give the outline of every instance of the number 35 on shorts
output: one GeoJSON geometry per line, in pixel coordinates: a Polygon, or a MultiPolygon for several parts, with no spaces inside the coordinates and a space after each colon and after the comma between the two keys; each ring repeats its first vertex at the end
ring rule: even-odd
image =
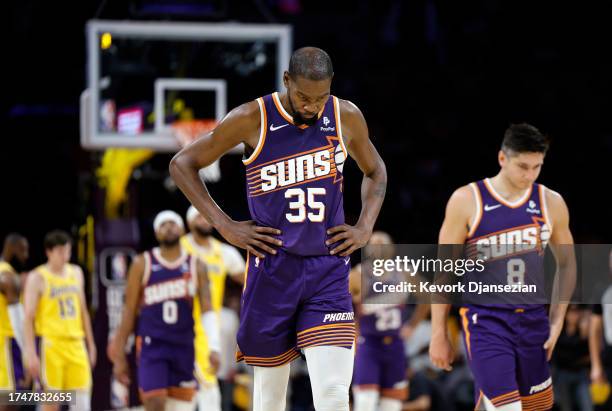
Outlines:
{"type": "Polygon", "coordinates": [[[289,208],[293,211],[285,214],[288,221],[292,223],[299,223],[304,222],[307,218],[312,222],[322,222],[325,217],[325,205],[323,202],[315,200],[317,196],[324,196],[326,193],[326,189],[319,187],[310,187],[305,190],[301,188],[295,188],[287,189],[284,195],[286,199],[294,200],[289,202],[289,208]]]}

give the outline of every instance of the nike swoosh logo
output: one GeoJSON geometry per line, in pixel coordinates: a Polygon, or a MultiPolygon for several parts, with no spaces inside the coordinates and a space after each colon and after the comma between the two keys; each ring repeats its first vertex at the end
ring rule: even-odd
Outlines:
{"type": "Polygon", "coordinates": [[[346,258],[348,259],[345,259],[345,265],[348,265],[350,262],[350,258],[346,258]]]}
{"type": "Polygon", "coordinates": [[[273,126],[275,125],[271,124],[269,129],[271,130],[269,131],[275,131],[283,128],[289,125],[289,124],[282,125],[282,126],[275,127],[273,126]]]}
{"type": "Polygon", "coordinates": [[[501,204],[494,205],[490,205],[486,204],[484,207],[485,212],[486,211],[490,211],[495,209],[502,206],[501,205],[501,204]]]}

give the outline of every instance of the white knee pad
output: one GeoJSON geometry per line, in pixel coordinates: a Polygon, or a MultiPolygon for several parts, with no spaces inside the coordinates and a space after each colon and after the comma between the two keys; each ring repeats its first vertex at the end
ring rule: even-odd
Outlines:
{"type": "Polygon", "coordinates": [[[401,411],[402,405],[402,401],[396,399],[383,397],[380,402],[379,411],[401,411]]]}
{"type": "Polygon", "coordinates": [[[313,400],[316,411],[349,411],[349,388],[352,378],[354,358],[354,351],[342,347],[324,346],[318,347],[309,347],[304,350],[306,358],[311,384],[313,396],[313,400]]]}
{"type": "Polygon", "coordinates": [[[497,407],[495,407],[489,399],[485,396],[483,396],[483,400],[487,411],[522,411],[522,405],[520,401],[512,402],[514,403],[507,404],[497,407]]]}
{"type": "Polygon", "coordinates": [[[221,411],[221,396],[218,384],[213,384],[209,385],[205,385],[201,387],[197,394],[198,411],[221,411]]]}
{"type": "Polygon", "coordinates": [[[378,403],[379,397],[379,391],[370,389],[368,390],[360,390],[356,387],[353,391],[353,411],[376,411],[378,403]]]}
{"type": "Polygon", "coordinates": [[[254,367],[253,398],[253,411],[285,411],[287,388],[289,378],[290,364],[285,364],[278,367],[254,367]]]}
{"type": "Polygon", "coordinates": [[[88,391],[75,391],[75,403],[69,406],[70,411],[91,411],[91,393],[88,391]]]}
{"type": "Polygon", "coordinates": [[[167,397],[166,400],[165,411],[194,411],[196,406],[195,398],[191,401],[178,400],[177,398],[167,397]]]}

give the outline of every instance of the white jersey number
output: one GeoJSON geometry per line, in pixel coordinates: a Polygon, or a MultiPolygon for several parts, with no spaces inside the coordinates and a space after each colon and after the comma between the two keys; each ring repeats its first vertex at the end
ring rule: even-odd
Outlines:
{"type": "Polygon", "coordinates": [[[287,220],[292,223],[301,223],[307,218],[312,222],[323,222],[325,215],[325,203],[316,200],[314,196],[327,194],[325,188],[307,188],[306,194],[303,188],[293,188],[285,190],[285,199],[296,199],[293,201],[289,202],[289,209],[298,211],[295,213],[286,213],[287,220]]]}
{"type": "Polygon", "coordinates": [[[172,300],[168,300],[163,303],[162,310],[162,315],[163,319],[166,324],[173,324],[177,323],[178,319],[178,307],[176,301],[172,300]]]}
{"type": "Polygon", "coordinates": [[[400,328],[402,324],[401,311],[398,309],[392,309],[390,310],[378,311],[375,316],[377,317],[375,326],[377,331],[395,330],[400,328]]]}
{"type": "Polygon", "coordinates": [[[507,284],[512,285],[520,284],[524,284],[525,276],[525,263],[523,259],[517,258],[512,258],[507,263],[507,284]]]}

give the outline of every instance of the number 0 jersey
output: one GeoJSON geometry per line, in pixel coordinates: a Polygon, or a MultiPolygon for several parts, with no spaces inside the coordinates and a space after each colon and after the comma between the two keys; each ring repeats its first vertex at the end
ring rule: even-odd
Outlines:
{"type": "Polygon", "coordinates": [[[329,255],[330,248],[325,245],[327,228],[344,224],[344,215],[342,190],[343,180],[342,171],[347,152],[342,140],[339,105],[339,100],[331,95],[313,126],[297,126],[281,104],[278,92],[257,99],[260,110],[260,137],[257,146],[251,155],[243,161],[246,167],[247,198],[252,219],[260,225],[280,229],[284,250],[293,254],[306,256],[329,255]]]}
{"type": "Polygon", "coordinates": [[[552,232],[546,204],[545,192],[546,188],[540,184],[533,184],[518,201],[512,202],[505,201],[496,191],[488,178],[469,185],[476,199],[477,207],[476,217],[470,225],[471,229],[467,243],[467,254],[485,261],[485,270],[481,273],[473,272],[462,277],[467,281],[481,281],[485,284],[504,285],[536,285],[536,293],[500,293],[490,298],[468,294],[468,303],[477,305],[483,301],[487,305],[493,301],[504,304],[509,303],[511,309],[518,305],[533,308],[546,303],[544,268],[544,252],[552,232]]]}
{"type": "Polygon", "coordinates": [[[173,343],[192,345],[194,338],[193,299],[196,292],[196,283],[197,273],[195,265],[197,260],[186,253],[182,254],[177,260],[170,262],[164,260],[158,247],[149,252],[144,252],[145,264],[145,271],[142,281],[143,286],[138,324],[138,335],[144,338],[148,337],[173,343]]]}
{"type": "Polygon", "coordinates": [[[82,285],[78,279],[77,268],[70,264],[66,264],[63,275],[54,274],[43,264],[34,270],[42,275],[45,283],[45,287],[39,300],[35,317],[35,331],[37,336],[50,337],[84,338],[81,314],[80,295],[82,285]]]}

